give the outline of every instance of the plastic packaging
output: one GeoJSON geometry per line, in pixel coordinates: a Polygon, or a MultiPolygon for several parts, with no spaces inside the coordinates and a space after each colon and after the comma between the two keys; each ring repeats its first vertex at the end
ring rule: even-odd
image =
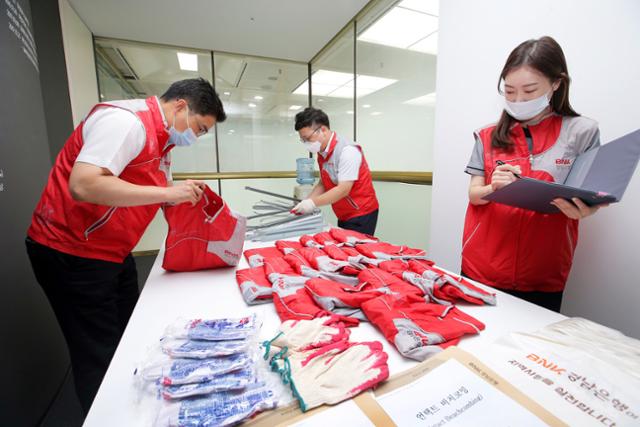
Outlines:
{"type": "Polygon", "coordinates": [[[162,351],[173,358],[180,358],[201,359],[215,357],[227,356],[240,353],[247,351],[252,341],[247,339],[222,341],[192,340],[166,338],[162,338],[161,343],[162,351]]]}
{"type": "Polygon", "coordinates": [[[248,368],[215,377],[208,381],[202,383],[161,386],[160,392],[165,399],[176,399],[188,397],[197,396],[243,389],[247,387],[252,383],[258,381],[254,369],[248,368]]]}
{"type": "Polygon", "coordinates": [[[179,319],[167,328],[165,332],[165,338],[169,337],[183,339],[220,341],[231,340],[245,339],[255,334],[262,324],[255,315],[238,318],[228,318],[209,320],[198,319],[190,320],[179,319]]]}

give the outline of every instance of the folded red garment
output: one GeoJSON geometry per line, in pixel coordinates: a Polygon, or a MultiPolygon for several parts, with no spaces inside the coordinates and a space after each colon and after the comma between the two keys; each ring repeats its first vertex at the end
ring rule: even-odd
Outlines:
{"type": "Polygon", "coordinates": [[[264,260],[268,258],[282,258],[283,254],[280,250],[274,247],[263,247],[261,248],[248,249],[244,251],[244,255],[247,261],[251,267],[256,267],[260,266],[264,264],[264,260]]]}
{"type": "Polygon", "coordinates": [[[378,241],[376,237],[361,233],[356,231],[339,228],[332,228],[328,231],[333,239],[338,242],[352,245],[364,243],[374,243],[378,241]]]}
{"type": "Polygon", "coordinates": [[[390,343],[394,344],[400,353],[406,357],[421,361],[442,350],[445,346],[449,345],[465,335],[478,333],[485,328],[483,323],[452,306],[448,306],[426,303],[423,297],[411,294],[398,297],[394,295],[384,295],[365,302],[360,306],[367,317],[383,334],[390,343]]]}
{"type": "Polygon", "coordinates": [[[276,249],[277,248],[285,255],[295,250],[302,248],[302,245],[297,241],[296,241],[279,240],[275,242],[276,249]]]}
{"type": "Polygon", "coordinates": [[[243,298],[246,303],[251,305],[268,302],[272,299],[272,286],[265,272],[264,266],[236,270],[236,280],[243,298]]]}

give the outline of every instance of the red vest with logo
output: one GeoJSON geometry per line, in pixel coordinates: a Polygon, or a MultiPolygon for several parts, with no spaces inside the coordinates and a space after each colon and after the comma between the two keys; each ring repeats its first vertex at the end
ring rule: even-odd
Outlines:
{"type": "MultiPolygon", "coordinates": [[[[463,234],[462,261],[462,271],[474,280],[496,287],[509,290],[555,292],[563,290],[570,271],[578,237],[578,221],[570,219],[561,213],[544,214],[491,202],[484,205],[468,205],[463,234]]],[[[482,142],[484,150],[484,170],[485,184],[489,185],[497,160],[522,168],[522,176],[553,182],[563,182],[576,156],[587,149],[595,140],[599,144],[598,124],[584,117],[565,117],[554,115],[529,128],[534,145],[531,154],[523,128],[518,123],[512,128],[511,135],[514,147],[510,151],[491,147],[491,136],[495,126],[486,127],[476,132],[476,139],[482,142]]]]}
{"type": "Polygon", "coordinates": [[[334,133],[333,137],[329,144],[329,151],[326,158],[319,154],[317,156],[320,172],[321,181],[326,191],[336,187],[338,183],[337,175],[339,162],[342,150],[347,146],[352,145],[358,148],[362,154],[362,158],[357,179],[354,183],[348,195],[332,204],[332,208],[336,216],[340,220],[345,221],[353,218],[371,213],[378,209],[378,202],[373,185],[370,171],[361,147],[347,140],[340,138],[334,133]]]}
{"type": "MultiPolygon", "coordinates": [[[[41,198],[33,214],[32,221],[27,233],[32,240],[61,252],[77,256],[121,263],[137,243],[159,208],[160,204],[130,207],[112,207],[77,201],[72,198],[69,189],[69,175],[83,145],[82,129],[84,120],[73,132],[58,155],[41,198]]],[[[154,96],[143,100],[123,102],[120,106],[118,102],[96,104],[87,117],[100,107],[109,107],[120,108],[133,112],[141,120],[146,132],[146,139],[144,147],[137,157],[129,163],[119,176],[122,180],[138,185],[167,187],[168,153],[174,145],[167,146],[169,134],[166,130],[158,101],[154,96]]]]}

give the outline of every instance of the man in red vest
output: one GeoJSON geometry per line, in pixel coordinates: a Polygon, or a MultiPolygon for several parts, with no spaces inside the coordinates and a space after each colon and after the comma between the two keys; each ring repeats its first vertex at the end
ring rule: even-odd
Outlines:
{"type": "Polygon", "coordinates": [[[294,207],[293,212],[299,214],[310,213],[319,206],[330,204],[338,219],[338,226],[371,235],[375,233],[378,215],[378,202],[373,185],[370,171],[361,147],[331,131],[328,117],[322,110],[310,107],[295,115],[295,129],[299,134],[301,141],[310,153],[316,153],[320,171],[320,181],[314,188],[308,198],[302,201],[294,207]]]}
{"type": "Polygon", "coordinates": [[[27,233],[26,246],[33,270],[52,307],[67,342],[78,396],[84,412],[88,411],[136,303],[138,296],[137,271],[131,252],[163,203],[197,203],[202,194],[202,182],[189,180],[172,185],[170,169],[170,150],[176,146],[188,146],[226,118],[222,103],[209,82],[200,78],[175,82],[161,97],[100,103],[95,106],[73,132],[57,157],[27,233]]]}

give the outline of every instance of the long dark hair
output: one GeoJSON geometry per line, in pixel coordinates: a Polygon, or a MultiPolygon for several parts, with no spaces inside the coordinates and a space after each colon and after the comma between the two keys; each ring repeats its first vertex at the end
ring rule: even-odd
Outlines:
{"type": "MultiPolygon", "coordinates": [[[[561,47],[552,37],[545,36],[538,39],[533,39],[523,42],[511,52],[502,70],[498,83],[498,91],[502,93],[500,86],[506,75],[511,71],[522,66],[528,66],[543,74],[553,83],[560,81],[558,89],[553,94],[550,104],[554,112],[563,116],[580,116],[572,107],[569,101],[569,93],[570,79],[565,57],[561,47]]],[[[492,147],[504,149],[511,149],[513,143],[510,137],[510,131],[515,119],[504,110],[492,134],[492,147]]]]}

